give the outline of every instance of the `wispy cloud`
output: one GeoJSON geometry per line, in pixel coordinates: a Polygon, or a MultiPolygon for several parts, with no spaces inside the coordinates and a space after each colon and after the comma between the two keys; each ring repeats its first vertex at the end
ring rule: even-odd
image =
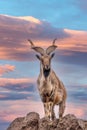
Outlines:
{"type": "MultiPolygon", "coordinates": [[[[19,116],[19,117],[22,116],[26,116],[24,115],[31,111],[39,112],[37,111],[39,111],[41,115],[41,117],[44,115],[43,106],[41,102],[37,102],[32,100],[17,100],[12,102],[10,101],[6,102],[5,100],[5,105],[8,104],[7,106],[7,110],[5,110],[5,108],[2,110],[0,110],[0,120],[8,122],[13,120],[14,119],[19,116]]],[[[2,109],[3,107],[3,102],[2,104],[2,109]]]]}
{"type": "Polygon", "coordinates": [[[13,65],[6,64],[4,65],[0,65],[0,76],[2,76],[4,74],[15,70],[15,66],[13,65]]]}
{"type": "Polygon", "coordinates": [[[13,100],[20,100],[24,99],[28,100],[33,99],[33,100],[37,99],[38,101],[38,94],[34,94],[37,90],[35,83],[35,79],[23,78],[18,79],[4,78],[0,78],[0,101],[13,100]]]}
{"type": "Polygon", "coordinates": [[[81,101],[80,104],[77,105],[76,103],[69,103],[65,106],[67,106],[66,109],[66,113],[71,113],[75,115],[77,117],[82,119],[83,117],[83,119],[86,118],[87,118],[85,114],[86,110],[85,107],[87,107],[87,105],[85,104],[81,104],[81,101]]]}
{"type": "Polygon", "coordinates": [[[31,92],[33,90],[32,84],[34,84],[35,83],[35,79],[30,79],[30,78],[19,78],[19,79],[16,79],[16,78],[14,79],[14,78],[0,78],[0,87],[6,88],[6,89],[9,89],[9,90],[17,90],[17,91],[23,91],[23,90],[26,90],[26,91],[29,90],[31,88],[31,92]],[[31,87],[29,88],[29,87],[31,87]]]}
{"type": "MultiPolygon", "coordinates": [[[[69,49],[65,50],[67,49],[63,50],[58,50],[56,53],[56,55],[55,60],[59,60],[61,62],[69,64],[77,65],[81,66],[85,66],[86,68],[87,64],[86,58],[87,56],[87,52],[80,52],[80,50],[78,50],[80,48],[77,48],[77,52],[76,50],[75,52],[73,48],[73,52],[72,50],[70,51],[69,49]]],[[[86,48],[85,46],[84,48],[86,48]]],[[[83,67],[82,69],[84,69],[83,67]]]]}
{"type": "MultiPolygon", "coordinates": [[[[33,111],[38,112],[39,110],[40,117],[44,117],[44,111],[42,102],[38,101],[40,102],[33,101],[31,100],[27,101],[29,100],[18,100],[11,102],[12,101],[8,101],[8,103],[5,101],[5,104],[8,104],[7,106],[7,110],[6,111],[4,107],[3,110],[0,110],[0,120],[6,122],[10,122],[16,118],[17,117],[21,117],[25,116],[28,112],[32,112],[33,111]]],[[[66,105],[66,109],[65,114],[71,113],[75,115],[79,118],[83,118],[87,116],[85,114],[87,105],[85,103],[85,106],[80,103],[79,107],[77,104],[73,103],[67,103],[66,105]]],[[[58,106],[56,106],[55,111],[57,118],[58,116],[58,106]]]]}
{"type": "Polygon", "coordinates": [[[82,31],[72,30],[65,29],[63,30],[71,36],[66,38],[67,39],[61,40],[60,39],[59,46],[60,44],[60,49],[72,51],[81,52],[87,52],[87,41],[86,43],[87,39],[87,32],[86,31],[82,31]]]}

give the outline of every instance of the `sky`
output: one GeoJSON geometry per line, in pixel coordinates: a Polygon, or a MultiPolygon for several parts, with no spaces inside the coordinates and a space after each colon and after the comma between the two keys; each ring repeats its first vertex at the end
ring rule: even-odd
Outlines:
{"type": "MultiPolygon", "coordinates": [[[[0,127],[2,130],[6,130],[9,124],[17,117],[25,116],[28,113],[32,111],[39,112],[41,117],[45,116],[44,115],[43,105],[40,99],[39,93],[37,87],[36,81],[40,71],[40,64],[36,57],[35,58],[36,53],[31,48],[27,39],[31,39],[35,45],[45,48],[45,49],[52,44],[54,38],[57,38],[56,44],[57,48],[55,52],[55,56],[52,60],[52,65],[51,63],[53,69],[56,73],[59,78],[64,84],[66,88],[68,97],[67,96],[67,101],[66,106],[65,115],[69,113],[74,114],[79,118],[87,120],[87,59],[87,4],[87,0],[60,0],[62,1],[54,0],[49,1],[43,0],[45,1],[39,0],[38,1],[32,0],[8,0],[4,1],[0,1],[0,127]]],[[[55,110],[57,116],[58,111],[56,106],[55,110]]]]}

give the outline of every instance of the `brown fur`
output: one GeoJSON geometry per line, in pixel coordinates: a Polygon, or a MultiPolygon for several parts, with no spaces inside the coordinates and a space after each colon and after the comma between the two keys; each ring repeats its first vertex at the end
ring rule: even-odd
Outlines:
{"type": "Polygon", "coordinates": [[[45,108],[44,107],[45,111],[46,111],[48,110],[49,112],[45,112],[45,116],[48,117],[49,117],[50,114],[50,118],[54,119],[55,117],[54,110],[53,110],[55,105],[59,105],[59,118],[61,118],[63,116],[65,108],[65,104],[67,95],[66,92],[65,88],[63,84],[56,75],[54,71],[52,70],[46,80],[44,77],[43,81],[41,81],[41,77],[42,73],[41,71],[37,81],[38,87],[40,94],[42,102],[46,104],[49,104],[50,101],[52,104],[51,108],[48,109],[48,108],[47,105],[44,106],[45,108]],[[52,89],[50,88],[50,84],[51,82],[52,89]],[[40,83],[42,82],[42,87],[39,85],[41,85],[40,83]]]}
{"type": "Polygon", "coordinates": [[[30,39],[29,41],[31,44],[32,49],[33,49],[39,53],[41,54],[41,56],[37,55],[36,55],[37,57],[40,61],[40,72],[37,82],[38,88],[41,98],[42,101],[44,105],[45,116],[49,118],[49,119],[53,119],[55,118],[54,107],[55,105],[59,105],[59,119],[62,118],[63,115],[65,110],[66,96],[67,98],[66,90],[63,84],[60,80],[56,75],[54,71],[51,68],[51,59],[53,58],[54,54],[51,55],[49,54],[55,50],[58,47],[54,45],[56,38],[55,40],[54,38],[53,45],[49,46],[46,50],[45,52],[44,49],[40,47],[35,47],[32,41],[30,39]]]}

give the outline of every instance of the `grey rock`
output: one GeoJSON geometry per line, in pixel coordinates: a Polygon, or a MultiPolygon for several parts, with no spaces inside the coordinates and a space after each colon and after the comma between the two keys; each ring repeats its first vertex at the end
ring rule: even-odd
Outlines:
{"type": "Polygon", "coordinates": [[[77,119],[75,115],[69,114],[63,117],[60,121],[57,119],[53,120],[55,121],[51,121],[47,118],[44,118],[40,119],[39,114],[34,112],[30,112],[32,113],[28,113],[25,117],[16,118],[10,125],[7,130],[87,130],[87,121],[85,121],[81,119],[77,119]]]}
{"type": "Polygon", "coordinates": [[[36,112],[32,112],[28,114],[27,113],[26,117],[21,117],[23,118],[19,117],[21,118],[16,118],[10,125],[7,130],[38,130],[39,121],[40,117],[39,119],[39,114],[35,113],[36,112]]]}
{"type": "Polygon", "coordinates": [[[58,124],[58,130],[84,130],[85,125],[83,122],[83,125],[78,122],[78,119],[73,115],[69,114],[64,117],[62,119],[58,124]]]}

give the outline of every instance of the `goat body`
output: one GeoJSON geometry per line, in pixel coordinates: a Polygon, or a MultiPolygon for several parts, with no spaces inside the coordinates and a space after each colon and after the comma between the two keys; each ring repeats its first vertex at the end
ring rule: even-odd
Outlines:
{"type": "Polygon", "coordinates": [[[59,117],[60,119],[63,115],[65,108],[65,103],[67,95],[66,92],[65,88],[63,84],[56,75],[54,71],[52,69],[48,77],[46,79],[44,76],[42,71],[41,70],[40,74],[37,81],[38,87],[38,88],[40,95],[41,99],[44,104],[45,113],[46,117],[48,117],[54,119],[55,117],[54,111],[54,107],[55,105],[59,105],[59,117]],[[47,110],[48,108],[48,112],[47,110]]]}
{"type": "Polygon", "coordinates": [[[67,96],[65,88],[63,84],[56,75],[54,71],[51,68],[51,59],[53,58],[54,54],[55,53],[51,54],[51,52],[53,52],[57,47],[55,44],[54,46],[56,38],[55,40],[54,38],[53,45],[49,46],[45,51],[43,48],[35,46],[31,40],[27,40],[30,42],[32,49],[41,54],[41,56],[37,55],[36,56],[40,61],[41,65],[40,63],[40,73],[37,81],[39,93],[40,93],[41,99],[44,105],[45,116],[48,117],[53,120],[55,118],[54,107],[55,105],[59,105],[59,119],[62,118],[65,108],[66,98],[67,96]]]}

